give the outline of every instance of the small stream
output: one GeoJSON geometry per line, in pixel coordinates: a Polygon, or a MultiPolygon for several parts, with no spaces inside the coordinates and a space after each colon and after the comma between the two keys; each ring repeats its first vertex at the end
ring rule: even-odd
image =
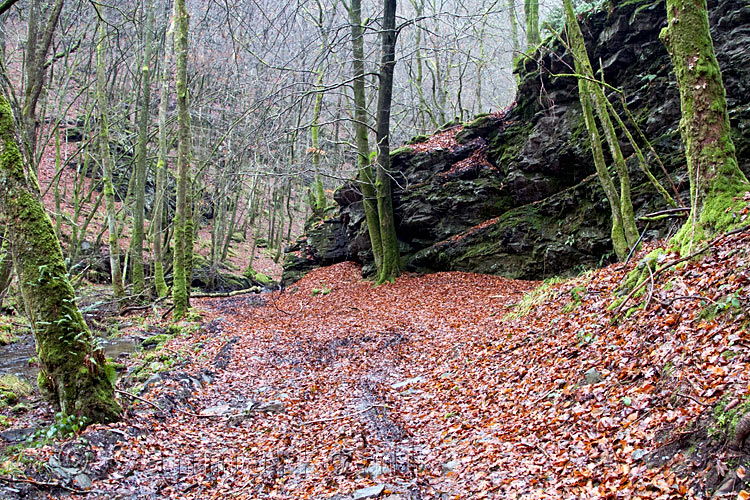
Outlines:
{"type": "MultiPolygon", "coordinates": [[[[15,343],[5,346],[0,346],[0,375],[13,374],[35,383],[38,371],[37,367],[29,364],[29,360],[36,355],[36,349],[35,340],[31,334],[27,334],[19,337],[19,341],[15,343]]],[[[111,358],[116,359],[123,354],[129,354],[135,351],[140,345],[140,340],[130,337],[115,339],[106,339],[100,338],[99,341],[104,349],[106,356],[111,358]]]]}

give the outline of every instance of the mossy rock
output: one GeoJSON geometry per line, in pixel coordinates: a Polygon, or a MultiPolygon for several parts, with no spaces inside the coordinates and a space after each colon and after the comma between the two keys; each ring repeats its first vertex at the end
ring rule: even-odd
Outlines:
{"type": "Polygon", "coordinates": [[[264,287],[268,287],[273,285],[274,283],[273,279],[263,273],[255,270],[251,267],[248,267],[246,271],[243,274],[243,276],[254,283],[264,287]]]}
{"type": "Polygon", "coordinates": [[[14,405],[18,403],[21,398],[29,395],[33,392],[33,388],[29,383],[14,375],[9,375],[0,376],[0,398],[4,406],[14,405]]]}
{"type": "Polygon", "coordinates": [[[403,146],[391,151],[389,155],[392,163],[397,159],[403,159],[412,156],[416,154],[415,150],[407,146],[403,146]]]}
{"type": "Polygon", "coordinates": [[[0,346],[3,346],[15,343],[19,340],[17,336],[13,333],[11,325],[0,324],[0,346]]]}
{"type": "Polygon", "coordinates": [[[168,341],[172,339],[175,335],[164,333],[162,334],[158,334],[148,337],[141,342],[141,346],[144,348],[157,347],[164,344],[168,341]]]}
{"type": "Polygon", "coordinates": [[[410,138],[406,143],[407,145],[411,145],[416,144],[427,142],[429,140],[430,136],[422,134],[420,135],[416,135],[410,138]]]}
{"type": "Polygon", "coordinates": [[[484,114],[477,117],[472,121],[466,124],[462,130],[456,134],[456,143],[463,144],[480,137],[490,140],[500,131],[501,119],[488,114],[484,114]]]}

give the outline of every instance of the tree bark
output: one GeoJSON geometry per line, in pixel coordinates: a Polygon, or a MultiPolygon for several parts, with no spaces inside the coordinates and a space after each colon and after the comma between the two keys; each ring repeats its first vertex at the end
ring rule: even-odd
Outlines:
{"type": "Polygon", "coordinates": [[[166,296],[168,289],[164,277],[164,258],[162,246],[163,238],[163,224],[167,177],[168,148],[167,143],[167,117],[170,81],[169,76],[170,48],[174,19],[172,20],[165,36],[163,65],[161,79],[161,87],[158,120],[159,131],[158,136],[158,156],[156,170],[156,180],[154,202],[154,209],[152,218],[154,226],[153,236],[154,284],[158,297],[166,296]]]}
{"type": "Polygon", "coordinates": [[[144,53],[141,68],[141,80],[140,109],[136,155],[135,182],[135,192],[136,198],[134,220],[132,254],[132,273],[133,295],[140,295],[145,289],[145,278],[143,254],[145,209],[146,163],[148,140],[149,114],[151,95],[151,74],[150,67],[152,51],[152,30],[154,15],[154,6],[149,4],[147,8],[147,18],[144,33],[144,53]]]}
{"type": "Polygon", "coordinates": [[[539,22],[539,0],[525,0],[524,8],[526,20],[527,51],[531,51],[540,43],[539,22]]]}
{"type": "Polygon", "coordinates": [[[382,248],[375,182],[370,157],[368,134],[364,69],[364,41],[361,17],[361,0],[351,0],[351,5],[349,11],[353,51],[353,69],[354,123],[353,123],[357,147],[359,178],[359,183],[362,194],[367,226],[375,263],[377,271],[382,268],[382,248]]]}
{"type": "Polygon", "coordinates": [[[580,99],[583,111],[585,124],[590,137],[593,156],[598,176],[609,202],[612,214],[612,235],[613,246],[618,259],[625,259],[631,249],[637,243],[639,234],[635,222],[635,218],[631,200],[629,174],[609,113],[606,96],[599,84],[590,81],[589,78],[594,78],[594,73],[590,62],[581,30],[574,12],[571,0],[564,0],[564,6],[571,50],[573,54],[576,72],[581,76],[578,80],[580,99]],[[612,179],[605,164],[600,135],[594,117],[594,111],[599,119],[613,159],[620,182],[620,192],[618,196],[612,179]]]}
{"type": "Polygon", "coordinates": [[[187,80],[187,68],[189,16],[185,4],[185,0],[175,0],[175,27],[174,46],[176,57],[176,88],[178,113],[177,196],[174,226],[173,299],[175,307],[173,316],[177,320],[185,316],[189,303],[190,282],[188,280],[188,273],[192,275],[191,253],[187,247],[192,245],[192,224],[190,224],[188,191],[190,187],[190,123],[187,80]]]}
{"type": "Polygon", "coordinates": [[[102,351],[94,348],[93,338],[76,305],[74,291],[67,278],[67,273],[59,240],[55,237],[53,225],[43,206],[37,184],[28,180],[24,175],[23,162],[16,140],[11,108],[4,96],[0,96],[0,140],[4,149],[0,162],[0,185],[3,216],[13,224],[8,224],[11,250],[27,315],[35,336],[40,364],[38,382],[41,390],[59,405],[64,415],[84,416],[94,422],[109,422],[117,420],[122,411],[114,396],[114,388],[108,376],[112,369],[107,364],[102,351]]]}
{"type": "Polygon", "coordinates": [[[109,235],[109,256],[113,291],[115,298],[121,298],[124,294],[123,280],[120,259],[119,234],[117,222],[113,182],[114,168],[109,147],[108,115],[109,109],[106,94],[106,71],[104,61],[104,41],[106,36],[103,23],[100,19],[98,26],[97,57],[97,84],[96,88],[99,124],[99,140],[103,174],[104,193],[109,235]]]}
{"type": "Polygon", "coordinates": [[[401,265],[393,212],[393,205],[391,187],[390,160],[390,118],[395,61],[395,49],[397,34],[395,27],[396,5],[396,0],[384,0],[384,10],[381,39],[382,48],[379,89],[377,107],[377,124],[376,135],[378,151],[377,160],[376,186],[382,250],[382,264],[379,270],[377,283],[392,282],[401,272],[401,265]]]}
{"type": "Polygon", "coordinates": [[[691,213],[689,219],[674,238],[672,243],[685,255],[689,254],[696,243],[709,238],[716,233],[727,231],[738,223],[740,210],[745,206],[742,197],[750,188],[746,178],[738,166],[730,129],[725,92],[720,69],[714,51],[709,29],[707,4],[705,0],[667,0],[668,26],[662,30],[661,37],[671,56],[680,91],[682,115],[680,125],[681,136],[685,146],[691,193],[691,213]]]}

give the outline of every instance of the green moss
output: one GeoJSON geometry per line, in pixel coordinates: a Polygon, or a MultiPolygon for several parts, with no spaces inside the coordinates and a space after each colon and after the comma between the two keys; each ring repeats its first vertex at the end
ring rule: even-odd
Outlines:
{"type": "Polygon", "coordinates": [[[579,306],[581,305],[583,298],[586,294],[587,290],[586,286],[582,285],[578,285],[570,290],[570,295],[572,300],[566,304],[563,308],[563,312],[567,314],[575,310],[579,306]]]}
{"type": "Polygon", "coordinates": [[[13,333],[12,325],[0,323],[0,346],[8,345],[16,342],[20,339],[13,333]]]}
{"type": "Polygon", "coordinates": [[[202,320],[202,316],[196,309],[192,308],[190,308],[187,312],[185,316],[184,320],[188,322],[201,322],[202,320]]]}
{"type": "Polygon", "coordinates": [[[33,389],[29,383],[14,375],[3,375],[0,379],[0,397],[4,406],[13,405],[19,402],[20,398],[30,395],[33,391],[33,389]]]}
{"type": "Polygon", "coordinates": [[[255,270],[249,265],[243,274],[243,276],[254,283],[257,283],[263,286],[267,287],[273,285],[273,279],[266,275],[260,272],[255,270]]]}
{"type": "MultiPolygon", "coordinates": [[[[651,274],[657,269],[660,262],[664,259],[665,253],[663,249],[659,248],[646,255],[626,277],[624,283],[617,291],[619,298],[609,306],[608,310],[612,310],[618,307],[629,293],[634,289],[650,278],[651,274]]],[[[643,287],[634,294],[634,298],[641,296],[646,292],[646,287],[643,287]]]]}
{"type": "Polygon", "coordinates": [[[148,337],[142,341],[141,346],[145,348],[154,347],[159,347],[161,346],[173,338],[175,336],[172,334],[167,333],[154,335],[148,337]]]}
{"type": "Polygon", "coordinates": [[[412,137],[405,143],[408,145],[423,143],[428,141],[430,137],[431,136],[425,135],[417,135],[412,137]]]}
{"type": "Polygon", "coordinates": [[[402,155],[406,155],[409,156],[415,154],[415,151],[411,148],[407,146],[403,146],[401,147],[396,149],[390,152],[390,157],[392,162],[395,157],[402,155]]]}
{"type": "Polygon", "coordinates": [[[732,399],[730,396],[724,396],[713,409],[713,425],[709,430],[709,435],[716,438],[722,438],[729,439],[733,437],[735,432],[736,426],[740,418],[750,410],[750,396],[743,397],[740,404],[728,409],[727,408],[732,399]]]}

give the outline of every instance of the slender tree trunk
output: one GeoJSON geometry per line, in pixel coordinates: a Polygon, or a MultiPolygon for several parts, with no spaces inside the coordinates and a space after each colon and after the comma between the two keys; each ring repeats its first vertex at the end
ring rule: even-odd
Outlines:
{"type": "Polygon", "coordinates": [[[380,234],[380,224],[378,215],[377,196],[375,188],[375,182],[370,157],[368,135],[364,70],[364,46],[363,29],[361,19],[361,0],[351,0],[351,7],[349,11],[353,49],[353,70],[354,76],[352,85],[354,97],[354,129],[357,147],[360,188],[362,192],[368,232],[373,252],[374,262],[378,271],[382,268],[382,242],[380,234]]]}
{"type": "Polygon", "coordinates": [[[628,170],[610,117],[606,97],[601,87],[587,79],[595,76],[586,49],[584,39],[574,12],[571,0],[564,0],[564,5],[571,49],[573,53],[576,71],[583,77],[578,78],[580,98],[584,114],[584,120],[592,142],[592,151],[599,179],[610,203],[612,214],[612,237],[614,249],[619,259],[624,259],[640,237],[635,222],[630,192],[630,182],[628,170]],[[601,139],[593,115],[593,111],[598,116],[617,171],[621,189],[618,197],[614,191],[614,184],[604,162],[604,157],[601,148],[601,139]]]}
{"type": "Polygon", "coordinates": [[[661,32],[661,37],[671,56],[680,90],[682,115],[680,129],[685,148],[691,191],[691,212],[689,220],[673,239],[673,244],[684,254],[689,254],[697,242],[707,239],[716,233],[730,229],[740,221],[738,212],[746,206],[741,197],[750,189],[747,180],[738,166],[728,118],[725,91],[719,66],[715,56],[709,29],[707,4],[705,0],[667,0],[668,26],[661,32]]]}
{"type": "Polygon", "coordinates": [[[99,121],[99,140],[103,174],[105,204],[108,224],[111,277],[113,292],[116,298],[123,298],[124,290],[120,259],[119,235],[113,183],[114,168],[109,147],[108,115],[109,109],[106,94],[106,72],[104,60],[104,46],[106,34],[103,23],[100,19],[98,27],[97,58],[97,85],[96,89],[99,121]]]}
{"type": "Polygon", "coordinates": [[[132,253],[132,273],[133,293],[139,296],[145,289],[145,277],[143,256],[145,207],[146,168],[151,91],[151,73],[150,69],[152,50],[152,30],[154,15],[154,7],[150,3],[146,6],[147,12],[147,17],[144,35],[144,52],[141,71],[140,113],[139,118],[135,176],[136,180],[135,189],[136,199],[132,240],[133,244],[132,253]]]}
{"type": "Polygon", "coordinates": [[[76,304],[74,291],[68,279],[59,240],[55,237],[52,222],[45,211],[36,182],[31,182],[25,177],[10,106],[4,96],[0,96],[0,140],[3,146],[3,154],[0,160],[0,195],[3,216],[13,224],[8,225],[11,249],[26,312],[34,333],[40,365],[38,381],[41,390],[59,405],[63,414],[84,416],[94,422],[110,422],[118,419],[122,410],[114,397],[114,389],[108,375],[109,370],[102,351],[94,348],[93,338],[76,304]]]}
{"type": "Polygon", "coordinates": [[[61,173],[62,166],[61,149],[59,127],[57,127],[55,131],[55,185],[54,189],[55,211],[55,234],[58,239],[61,239],[62,223],[62,214],[60,186],[61,173]]]}
{"type": "Polygon", "coordinates": [[[174,226],[173,298],[174,304],[174,317],[177,321],[184,316],[189,306],[190,283],[188,274],[192,274],[192,230],[190,203],[188,190],[190,189],[190,123],[187,80],[188,37],[189,17],[184,0],[175,0],[175,29],[174,42],[177,66],[175,78],[178,110],[177,197],[174,226]]]}
{"type": "Polygon", "coordinates": [[[516,10],[516,5],[515,0],[508,0],[509,21],[511,28],[511,39],[513,54],[513,61],[519,56],[520,48],[520,44],[518,30],[518,22],[516,10]]]}
{"type": "Polygon", "coordinates": [[[381,283],[392,281],[401,274],[401,265],[393,212],[393,205],[391,187],[390,158],[390,118],[395,60],[395,49],[397,34],[395,27],[396,0],[384,0],[384,10],[382,32],[382,48],[380,76],[377,110],[377,131],[376,135],[378,151],[377,160],[376,186],[382,248],[382,262],[377,281],[381,283]]]}
{"type": "Polygon", "coordinates": [[[44,79],[47,69],[46,58],[53,40],[54,32],[62,10],[64,0],[56,0],[49,12],[49,16],[43,29],[40,34],[40,18],[41,12],[39,0],[32,0],[30,5],[26,46],[26,59],[25,63],[26,75],[26,82],[23,106],[21,113],[21,121],[23,129],[24,143],[28,156],[30,171],[35,177],[38,159],[37,142],[37,136],[40,121],[37,115],[37,106],[44,87],[44,79]]]}
{"type": "Polygon", "coordinates": [[[159,133],[158,138],[158,155],[156,171],[156,180],[154,200],[154,209],[152,218],[154,226],[153,237],[154,283],[158,297],[166,296],[168,289],[164,277],[164,254],[162,246],[163,238],[163,226],[165,199],[167,191],[167,165],[168,157],[167,134],[167,113],[168,109],[170,80],[169,75],[169,69],[172,33],[174,20],[172,19],[165,37],[164,48],[164,56],[161,80],[161,87],[158,120],[159,133]]]}
{"type": "Polygon", "coordinates": [[[525,0],[524,8],[526,20],[526,28],[527,48],[529,51],[534,49],[540,43],[539,20],[539,0],[525,0]]]}

